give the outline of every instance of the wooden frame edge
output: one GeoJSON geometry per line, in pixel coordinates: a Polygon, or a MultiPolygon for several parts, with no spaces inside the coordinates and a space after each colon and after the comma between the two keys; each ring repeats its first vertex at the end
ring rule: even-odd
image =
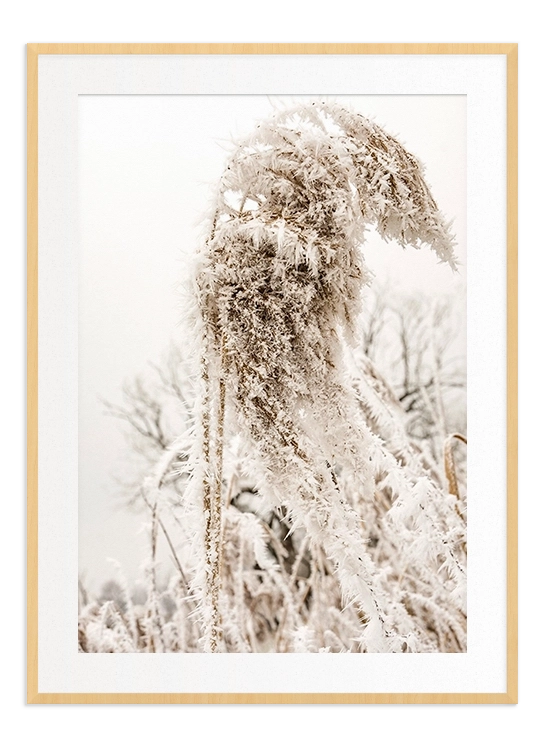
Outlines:
{"type": "Polygon", "coordinates": [[[321,704],[325,705],[332,704],[431,704],[512,704],[516,703],[508,693],[488,694],[476,693],[449,693],[415,694],[381,693],[373,694],[339,693],[335,694],[317,693],[199,693],[191,694],[169,693],[36,693],[29,703],[34,704],[321,704]]]}
{"type": "Polygon", "coordinates": [[[314,54],[388,54],[392,55],[421,54],[489,54],[508,55],[517,45],[510,43],[286,43],[29,43],[26,48],[31,48],[38,54],[133,54],[137,55],[156,54],[314,54]]]}
{"type": "Polygon", "coordinates": [[[37,45],[27,45],[27,52],[27,697],[30,703],[36,698],[38,690],[38,400],[38,201],[38,54],[37,45]]]}
{"type": "Polygon", "coordinates": [[[507,411],[506,415],[507,453],[507,688],[513,703],[517,703],[518,697],[518,502],[518,433],[517,429],[518,409],[518,201],[518,46],[513,44],[507,55],[507,187],[507,278],[507,328],[506,332],[507,350],[507,411]]]}

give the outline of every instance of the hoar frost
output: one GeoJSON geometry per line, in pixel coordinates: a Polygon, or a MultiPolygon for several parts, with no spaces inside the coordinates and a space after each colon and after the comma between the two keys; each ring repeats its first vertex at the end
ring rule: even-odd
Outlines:
{"type": "MultiPolygon", "coordinates": [[[[277,113],[237,145],[222,176],[212,210],[208,237],[200,253],[195,280],[195,327],[200,343],[199,393],[189,447],[184,455],[181,494],[188,552],[185,561],[187,616],[183,636],[194,636],[194,649],[211,652],[261,650],[255,631],[260,614],[268,631],[269,651],[347,651],[355,645],[362,652],[465,651],[466,556],[464,507],[408,436],[393,394],[356,346],[363,293],[374,277],[364,261],[365,229],[375,227],[382,238],[417,247],[425,246],[454,268],[453,236],[424,179],[422,166],[402,145],[373,122],[336,104],[315,102],[277,113]],[[247,510],[233,500],[251,485],[247,510]],[[263,518],[276,516],[283,531],[263,518]]],[[[125,635],[111,607],[92,618],[89,635],[95,640],[107,618],[123,652],[136,649],[130,627],[125,635]]],[[[162,479],[152,480],[154,516],[162,510],[162,479]]],[[[159,477],[182,450],[177,440],[160,462],[159,477]]],[[[150,605],[150,625],[162,629],[160,607],[154,592],[150,605]]],[[[161,651],[168,651],[169,635],[158,640],[161,651]]]]}

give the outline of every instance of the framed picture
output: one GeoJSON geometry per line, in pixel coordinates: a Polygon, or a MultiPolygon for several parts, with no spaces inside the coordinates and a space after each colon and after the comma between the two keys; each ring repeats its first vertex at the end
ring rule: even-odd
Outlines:
{"type": "Polygon", "coordinates": [[[28,44],[28,703],[517,703],[517,44],[28,44]]]}

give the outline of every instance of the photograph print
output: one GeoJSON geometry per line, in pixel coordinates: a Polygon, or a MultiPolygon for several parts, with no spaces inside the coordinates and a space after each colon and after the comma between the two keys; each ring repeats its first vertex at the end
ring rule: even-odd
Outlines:
{"type": "Polygon", "coordinates": [[[80,229],[79,304],[79,524],[78,647],[80,653],[244,653],[393,654],[466,652],[467,461],[466,392],[466,100],[464,96],[78,96],[78,190],[80,229]]]}

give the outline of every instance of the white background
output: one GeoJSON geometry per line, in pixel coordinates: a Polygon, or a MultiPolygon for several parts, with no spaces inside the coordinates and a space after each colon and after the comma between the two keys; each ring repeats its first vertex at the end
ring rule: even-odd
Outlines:
{"type": "Polygon", "coordinates": [[[8,716],[3,720],[3,732],[16,744],[96,745],[98,733],[104,746],[126,743],[136,746],[186,739],[192,728],[212,742],[229,733],[241,744],[276,745],[291,733],[320,746],[361,739],[408,746],[452,746],[521,741],[524,726],[533,731],[533,718],[540,718],[543,699],[543,648],[540,634],[545,608],[538,594],[542,580],[537,566],[546,523],[540,467],[543,463],[543,440],[536,437],[536,427],[544,418],[542,348],[544,256],[538,223],[543,211],[542,188],[544,168],[542,98],[543,43],[541,26],[532,23],[532,4],[522,1],[505,15],[499,3],[458,2],[456,6],[444,6],[440,20],[437,2],[389,3],[387,18],[384,5],[367,6],[363,3],[336,3],[336,14],[296,8],[294,2],[276,2],[274,14],[251,4],[229,3],[216,12],[211,3],[192,7],[191,25],[184,4],[155,2],[152,13],[148,5],[96,1],[92,7],[65,2],[20,3],[3,27],[1,76],[4,102],[1,124],[3,287],[1,296],[4,346],[4,426],[2,430],[4,465],[4,531],[0,549],[4,581],[2,627],[2,703],[8,716]],[[96,706],[24,707],[24,423],[24,256],[25,42],[34,41],[281,41],[476,41],[517,41],[520,45],[521,284],[520,325],[521,357],[520,446],[521,592],[520,615],[520,705],[516,706],[434,706],[208,707],[96,706]]]}
{"type": "MultiPolygon", "coordinates": [[[[437,58],[416,55],[406,58],[383,56],[257,56],[45,56],[39,60],[39,253],[39,415],[39,639],[38,684],[40,692],[285,692],[288,672],[293,692],[503,692],[505,687],[505,413],[505,274],[504,267],[505,225],[504,199],[505,169],[505,63],[500,55],[475,59],[459,55],[437,58]],[[78,103],[76,92],[199,93],[253,94],[280,90],[294,95],[319,89],[334,94],[349,88],[366,94],[430,94],[438,107],[437,93],[466,93],[468,112],[468,231],[472,248],[469,258],[468,308],[468,437],[473,447],[468,456],[468,486],[473,499],[468,541],[472,549],[468,587],[469,641],[465,655],[415,655],[410,658],[369,657],[317,658],[313,655],[291,655],[289,672],[286,658],[237,654],[195,657],[189,653],[150,658],[129,654],[80,657],[72,643],[77,604],[77,507],[75,499],[83,490],[82,469],[78,486],[77,451],[80,446],[80,467],[87,467],[91,445],[82,453],[82,407],[78,426],[78,385],[87,379],[89,331],[94,336],[99,328],[94,314],[87,318],[89,290],[99,293],[102,283],[94,282],[97,272],[109,275],[124,252],[97,250],[108,221],[101,221],[89,253],[88,208],[96,202],[95,193],[110,190],[103,184],[88,185],[86,174],[88,130],[87,103],[78,103]],[[81,121],[80,140],[74,137],[81,121]]],[[[125,308],[122,280],[111,318],[125,308]]],[[[424,130],[434,129],[425,118],[426,105],[422,105],[424,130]]],[[[122,205],[118,213],[126,219],[128,209],[122,205]]],[[[122,221],[115,220],[112,234],[119,230],[122,221]]],[[[109,361],[119,354],[112,351],[105,359],[109,361]]],[[[119,159],[120,142],[113,145],[119,159]]],[[[142,244],[134,236],[135,250],[142,244]]],[[[151,180],[149,167],[143,179],[151,180]]]]}

